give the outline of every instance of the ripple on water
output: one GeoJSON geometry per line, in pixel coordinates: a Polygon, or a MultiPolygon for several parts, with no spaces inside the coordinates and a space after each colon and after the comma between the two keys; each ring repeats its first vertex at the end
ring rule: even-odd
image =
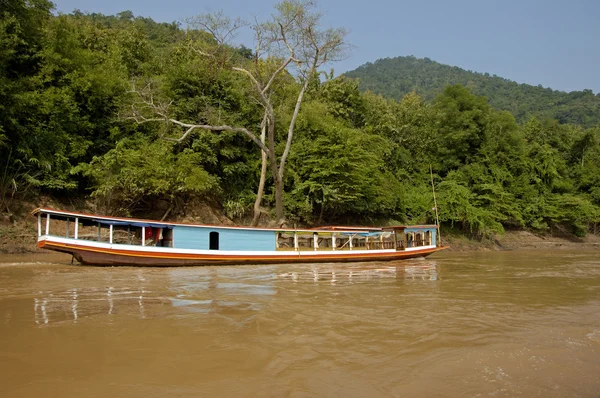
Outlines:
{"type": "Polygon", "coordinates": [[[587,338],[596,343],[600,343],[600,328],[599,330],[595,330],[587,335],[587,338]]]}

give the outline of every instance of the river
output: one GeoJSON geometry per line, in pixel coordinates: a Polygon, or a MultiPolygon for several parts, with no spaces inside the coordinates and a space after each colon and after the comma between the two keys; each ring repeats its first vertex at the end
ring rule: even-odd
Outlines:
{"type": "Polygon", "coordinates": [[[164,268],[105,268],[70,265],[70,257],[58,254],[0,255],[0,382],[3,397],[429,397],[600,397],[600,251],[563,251],[438,253],[429,258],[390,263],[164,268]]]}

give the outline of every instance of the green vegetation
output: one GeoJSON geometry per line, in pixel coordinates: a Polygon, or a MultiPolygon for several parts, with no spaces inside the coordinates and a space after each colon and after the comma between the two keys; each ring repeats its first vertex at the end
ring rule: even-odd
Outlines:
{"type": "Polygon", "coordinates": [[[368,90],[399,101],[405,95],[414,91],[429,101],[434,99],[443,91],[446,86],[458,84],[469,88],[475,95],[485,96],[493,108],[510,111],[519,122],[524,122],[533,117],[544,119],[553,119],[563,123],[577,124],[586,127],[592,127],[600,123],[600,94],[594,95],[591,90],[576,91],[568,93],[538,86],[522,84],[494,75],[469,71],[456,67],[441,64],[427,58],[421,59],[411,56],[381,59],[361,66],[353,71],[347,72],[346,76],[360,79],[360,89],[364,91],[368,90]]]}
{"type": "MultiPolygon", "coordinates": [[[[360,89],[365,81],[306,73],[276,72],[286,59],[275,53],[264,59],[246,48],[226,45],[200,29],[183,30],[176,24],[157,23],[125,11],[115,16],[88,14],[51,15],[52,4],[44,0],[7,0],[0,7],[0,212],[9,213],[14,202],[40,193],[60,198],[92,198],[105,214],[144,215],[153,212],[180,214],[186,204],[201,201],[220,204],[227,215],[249,222],[261,178],[261,150],[270,156],[262,205],[268,211],[277,207],[277,184],[281,184],[283,209],[288,222],[307,224],[404,222],[409,223],[433,222],[430,165],[434,174],[441,221],[473,237],[486,238],[507,228],[562,231],[583,236],[600,221],[600,133],[597,97],[585,92],[580,96],[534,88],[530,92],[495,94],[495,99],[518,107],[511,109],[486,100],[473,84],[447,85],[450,79],[427,69],[440,83],[439,89],[407,86],[392,99],[360,89]],[[259,98],[258,86],[239,69],[250,70],[261,84],[273,76],[267,98],[259,98]],[[182,124],[197,126],[184,140],[182,124]],[[579,103],[549,99],[551,95],[578,99],[579,103]],[[263,128],[268,131],[261,147],[259,137],[263,128]],[[581,113],[567,107],[581,103],[581,113]],[[236,129],[197,127],[232,126],[236,129]],[[549,96],[542,102],[536,92],[549,96]],[[537,102],[538,109],[524,109],[537,102]],[[517,105],[513,94],[523,99],[517,105]],[[289,141],[289,156],[283,154],[289,141]]],[[[281,3],[280,11],[292,6],[308,7],[312,4],[294,1],[281,3]]],[[[402,80],[388,80],[386,86],[402,85],[402,80]]],[[[516,90],[522,87],[495,77],[516,90]]]]}

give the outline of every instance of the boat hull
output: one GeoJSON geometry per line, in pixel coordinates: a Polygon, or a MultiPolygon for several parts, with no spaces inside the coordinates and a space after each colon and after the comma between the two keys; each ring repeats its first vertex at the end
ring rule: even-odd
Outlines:
{"type": "Polygon", "coordinates": [[[208,253],[204,251],[181,251],[156,248],[141,250],[132,249],[128,247],[119,247],[119,245],[93,246],[71,242],[59,241],[48,239],[39,239],[38,247],[45,249],[72,254],[77,261],[86,265],[111,266],[191,266],[214,265],[267,264],[302,263],[388,261],[400,260],[427,256],[435,252],[445,249],[447,247],[424,247],[404,250],[316,251],[283,251],[254,253],[244,252],[237,254],[233,252],[220,252],[208,253]]]}

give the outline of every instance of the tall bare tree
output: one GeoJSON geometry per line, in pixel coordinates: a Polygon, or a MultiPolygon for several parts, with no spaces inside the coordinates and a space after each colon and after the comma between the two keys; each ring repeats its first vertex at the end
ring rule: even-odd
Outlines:
{"type": "Polygon", "coordinates": [[[138,122],[161,121],[179,126],[186,131],[177,138],[168,138],[177,141],[183,141],[196,130],[227,131],[243,133],[261,149],[263,162],[259,190],[254,208],[254,224],[258,223],[267,162],[274,180],[276,223],[281,224],[285,221],[283,199],[285,167],[292,143],[296,121],[306,92],[312,79],[317,77],[320,67],[329,62],[340,60],[344,55],[347,46],[345,40],[347,32],[342,28],[321,29],[322,14],[316,11],[316,2],[311,0],[288,0],[275,5],[276,12],[268,22],[253,22],[252,27],[254,33],[255,45],[252,62],[236,62],[236,58],[232,56],[232,41],[237,30],[245,24],[239,19],[232,20],[220,13],[200,15],[187,21],[192,27],[209,32],[214,37],[215,47],[211,49],[190,42],[191,49],[200,56],[217,58],[224,66],[242,74],[252,87],[253,99],[262,105],[264,112],[262,127],[264,134],[260,138],[249,126],[212,125],[188,123],[170,118],[168,105],[155,104],[150,93],[134,89],[139,95],[139,100],[134,106],[133,118],[138,122]],[[287,137],[283,152],[279,156],[275,150],[276,117],[273,100],[275,89],[282,79],[277,79],[284,73],[291,75],[300,83],[300,87],[291,119],[287,131],[287,137]],[[154,116],[147,116],[149,110],[154,116]]]}

